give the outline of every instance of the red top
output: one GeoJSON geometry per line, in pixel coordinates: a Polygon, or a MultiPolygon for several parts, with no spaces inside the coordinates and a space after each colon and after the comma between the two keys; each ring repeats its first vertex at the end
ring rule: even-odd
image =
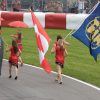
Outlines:
{"type": "Polygon", "coordinates": [[[59,45],[58,46],[56,41],[55,44],[56,42],[56,48],[55,46],[56,52],[56,56],[55,54],[56,62],[60,62],[60,63],[64,64],[64,57],[65,59],[64,55],[65,49],[61,49],[59,45]]]}
{"type": "Polygon", "coordinates": [[[14,50],[12,46],[10,49],[11,54],[10,52],[9,62],[10,61],[13,63],[18,64],[18,58],[17,54],[14,53],[14,50]]]}

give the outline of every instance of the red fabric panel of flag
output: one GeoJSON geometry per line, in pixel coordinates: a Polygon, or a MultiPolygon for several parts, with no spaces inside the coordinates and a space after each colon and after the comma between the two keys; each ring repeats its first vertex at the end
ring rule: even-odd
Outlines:
{"type": "Polygon", "coordinates": [[[33,24],[34,24],[34,27],[36,38],[37,43],[38,47],[39,54],[40,64],[42,68],[44,68],[45,71],[49,73],[51,72],[51,68],[50,64],[49,64],[47,59],[46,59],[45,55],[49,47],[50,39],[48,35],[42,26],[39,21],[34,14],[34,13],[31,12],[33,24]]]}

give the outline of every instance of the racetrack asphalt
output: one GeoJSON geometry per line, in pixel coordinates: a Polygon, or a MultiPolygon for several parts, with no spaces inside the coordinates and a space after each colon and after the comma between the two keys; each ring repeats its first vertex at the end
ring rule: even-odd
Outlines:
{"type": "Polygon", "coordinates": [[[41,69],[26,65],[25,63],[23,66],[24,67],[19,67],[19,73],[18,80],[14,80],[15,74],[14,75],[15,70],[13,68],[13,76],[10,80],[8,77],[8,62],[4,60],[3,62],[2,71],[2,75],[0,77],[0,100],[100,100],[100,90],[92,87],[88,85],[82,83],[66,77],[64,75],[63,78],[63,84],[61,85],[54,81],[56,74],[54,73],[48,74],[42,70],[41,69]]]}

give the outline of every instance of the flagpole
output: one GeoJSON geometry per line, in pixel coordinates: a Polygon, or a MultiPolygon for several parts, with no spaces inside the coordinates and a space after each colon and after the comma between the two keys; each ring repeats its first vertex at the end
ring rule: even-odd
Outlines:
{"type": "MultiPolygon", "coordinates": [[[[90,14],[92,12],[97,5],[96,3],[92,8],[93,9],[89,9],[91,10],[87,13],[90,14]]],[[[99,2],[99,1],[98,0],[98,2],[99,2]]]]}
{"type": "Polygon", "coordinates": [[[66,36],[63,40],[66,40],[67,37],[72,34],[75,30],[73,28],[66,36]]]}

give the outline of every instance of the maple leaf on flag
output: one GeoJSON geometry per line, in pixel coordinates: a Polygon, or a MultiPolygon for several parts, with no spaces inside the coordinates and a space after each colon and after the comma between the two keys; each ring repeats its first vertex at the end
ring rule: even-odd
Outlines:
{"type": "Polygon", "coordinates": [[[50,42],[50,39],[48,35],[42,26],[39,21],[34,14],[34,13],[31,12],[33,24],[34,24],[34,27],[36,39],[37,44],[39,53],[40,64],[43,69],[47,72],[50,73],[51,72],[51,68],[50,64],[49,64],[47,59],[46,59],[45,55],[48,50],[50,42]]]}

